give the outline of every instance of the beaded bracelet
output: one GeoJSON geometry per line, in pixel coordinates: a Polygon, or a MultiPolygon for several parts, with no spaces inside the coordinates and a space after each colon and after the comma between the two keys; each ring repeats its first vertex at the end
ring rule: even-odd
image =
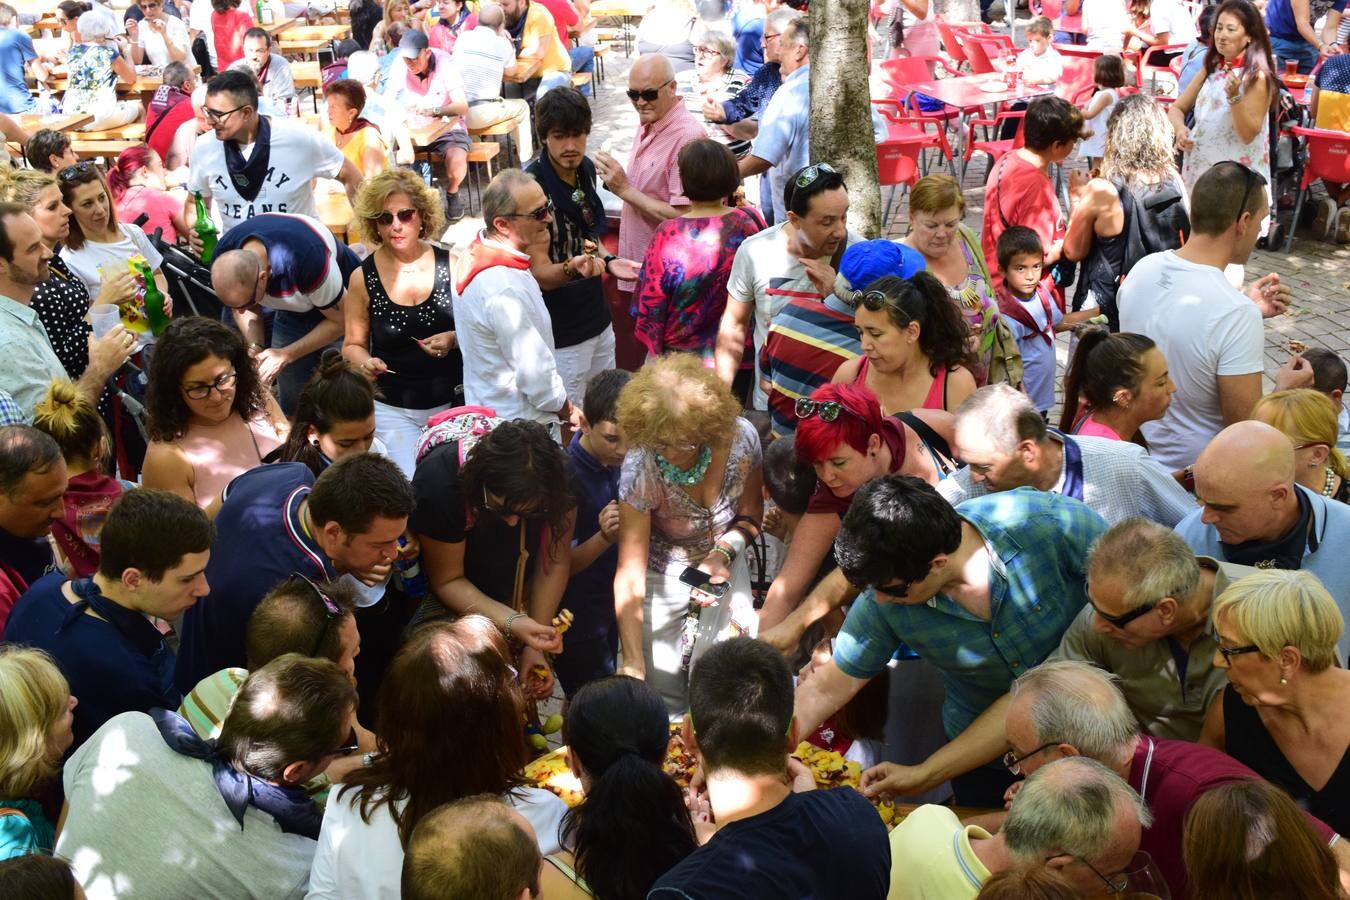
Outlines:
{"type": "Polygon", "coordinates": [[[734,563],[735,555],[725,547],[717,543],[712,549],[709,555],[712,553],[719,553],[723,555],[728,567],[734,563]]]}

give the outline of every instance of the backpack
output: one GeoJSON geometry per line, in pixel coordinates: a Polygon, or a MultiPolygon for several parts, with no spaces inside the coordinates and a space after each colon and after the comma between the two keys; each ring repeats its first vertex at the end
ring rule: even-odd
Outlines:
{"type": "Polygon", "coordinates": [[[442,444],[457,441],[459,461],[461,465],[466,461],[468,453],[478,441],[495,429],[502,421],[492,409],[478,406],[462,406],[445,410],[431,417],[418,440],[415,451],[415,462],[419,463],[434,449],[442,444]]]}

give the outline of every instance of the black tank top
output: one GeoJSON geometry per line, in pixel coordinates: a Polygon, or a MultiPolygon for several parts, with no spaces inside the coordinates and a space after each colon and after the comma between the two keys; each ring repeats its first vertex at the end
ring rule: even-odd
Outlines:
{"type": "Polygon", "coordinates": [[[384,360],[390,371],[379,377],[377,383],[386,404],[406,409],[427,409],[458,401],[455,391],[462,385],[462,356],[457,348],[442,358],[432,357],[422,350],[414,339],[424,339],[438,333],[454,330],[449,252],[434,246],[435,280],[431,294],[415,306],[401,306],[390,299],[380,278],[373,253],[360,264],[369,299],[370,354],[384,360]]]}

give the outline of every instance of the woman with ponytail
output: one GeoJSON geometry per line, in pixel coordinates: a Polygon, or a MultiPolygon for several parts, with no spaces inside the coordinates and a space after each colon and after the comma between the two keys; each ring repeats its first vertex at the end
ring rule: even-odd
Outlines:
{"type": "Polygon", "coordinates": [[[1103,328],[1090,327],[1077,330],[1078,341],[1065,376],[1063,410],[1059,425],[1063,432],[1135,442],[1142,423],[1160,419],[1169,407],[1176,386],[1170,377],[1166,358],[1149,337],[1130,333],[1111,333],[1103,328]]]}
{"type": "Polygon", "coordinates": [[[129,485],[104,473],[104,464],[110,448],[104,423],[97,411],[84,394],[70,381],[56,380],[35,409],[34,426],[52,437],[59,446],[66,464],[69,480],[64,496],[64,516],[53,525],[52,535],[75,578],[92,577],[100,562],[99,537],[107,511],[129,485]]]}
{"type": "Polygon", "coordinates": [[[338,459],[346,455],[370,451],[385,454],[384,444],[375,437],[375,385],[355,366],[334,349],[324,351],[318,366],[299,396],[286,443],[267,457],[264,462],[303,462],[317,475],[338,459]]]}
{"type": "Polygon", "coordinates": [[[879,398],[883,415],[893,415],[914,409],[953,410],[977,388],[969,367],[969,330],[962,313],[950,300],[942,283],[926,270],[906,279],[885,275],[845,300],[855,306],[855,322],[864,355],[843,363],[834,374],[833,383],[864,383],[879,398]]]}
{"type": "Polygon", "coordinates": [[[153,236],[156,229],[161,230],[163,240],[174,244],[179,234],[186,235],[188,229],[184,216],[184,195],[171,193],[167,189],[164,165],[158,154],[147,145],[142,143],[122,151],[109,169],[107,179],[120,222],[133,225],[143,213],[147,218],[140,226],[145,234],[153,236]]]}
{"type": "Polygon", "coordinates": [[[575,849],[548,855],[542,874],[542,895],[551,898],[613,900],[645,896],[657,879],[695,849],[698,843],[681,788],[662,770],[669,739],[668,714],[660,695],[643,681],[626,676],[613,676],[584,685],[571,700],[564,731],[569,767],[578,775],[587,797],[582,804],[568,811],[563,822],[563,843],[575,849]]]}

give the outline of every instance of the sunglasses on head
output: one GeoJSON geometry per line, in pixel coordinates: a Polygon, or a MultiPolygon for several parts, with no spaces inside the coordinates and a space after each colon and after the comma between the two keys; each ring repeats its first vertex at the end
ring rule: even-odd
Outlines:
{"type": "Polygon", "coordinates": [[[851,410],[838,401],[819,401],[808,398],[800,398],[795,402],[794,409],[795,416],[799,419],[818,418],[823,422],[831,423],[837,420],[841,414],[847,413],[852,414],[851,410]]]}
{"type": "Polygon", "coordinates": [[[301,580],[322,603],[326,614],[324,624],[317,636],[309,656],[316,657],[325,642],[334,622],[341,619],[343,615],[342,610],[330,596],[313,581],[299,573],[293,573],[292,578],[301,580]]]}
{"type": "Polygon", "coordinates": [[[837,294],[845,303],[856,310],[860,306],[872,312],[880,311],[884,307],[888,307],[899,312],[904,313],[897,301],[880,291],[876,290],[868,291],[854,291],[846,296],[837,294]]]}
{"type": "Polygon", "coordinates": [[[543,206],[530,212],[506,214],[506,217],[513,218],[517,217],[526,218],[531,218],[539,222],[543,222],[555,212],[555,207],[551,198],[547,198],[543,206]]]}
{"type": "Polygon", "coordinates": [[[672,79],[653,89],[640,90],[628,89],[626,93],[631,102],[636,103],[639,99],[648,103],[653,103],[658,99],[661,89],[674,82],[672,79]]]}
{"type": "Polygon", "coordinates": [[[1247,211],[1247,205],[1253,189],[1265,183],[1264,177],[1249,167],[1239,162],[1232,160],[1228,160],[1223,162],[1235,166],[1243,172],[1244,178],[1244,188],[1241,202],[1237,208],[1235,221],[1240,220],[1242,215],[1247,211]]]}
{"type": "Polygon", "coordinates": [[[90,179],[97,174],[97,167],[95,162],[90,160],[84,160],[61,170],[58,176],[61,181],[68,183],[90,179]]]}
{"type": "Polygon", "coordinates": [[[394,221],[396,217],[400,223],[408,224],[417,214],[417,210],[412,208],[403,208],[394,213],[385,211],[374,218],[375,223],[381,227],[389,227],[394,221]]]}

